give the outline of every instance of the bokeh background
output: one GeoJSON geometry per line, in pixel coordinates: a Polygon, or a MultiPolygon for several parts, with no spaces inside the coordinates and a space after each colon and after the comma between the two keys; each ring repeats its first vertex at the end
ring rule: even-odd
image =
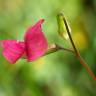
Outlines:
{"type": "MultiPolygon", "coordinates": [[[[70,42],[62,39],[58,34],[58,30],[56,17],[58,13],[62,11],[65,15],[70,24],[72,31],[72,35],[75,43],[77,47],[80,51],[82,56],[86,61],[88,64],[92,69],[95,74],[96,72],[96,0],[0,0],[0,40],[7,39],[14,39],[23,40],[23,37],[25,32],[28,27],[36,22],[40,19],[43,18],[45,19],[45,23],[43,25],[43,30],[46,37],[49,43],[49,44],[54,43],[56,43],[62,46],[67,48],[71,47],[71,46],[70,42]]],[[[45,56],[33,62],[29,63],[25,60],[24,59],[20,59],[16,64],[12,65],[2,56],[2,52],[0,52],[0,96],[96,96],[96,81],[93,80],[89,75],[85,69],[76,58],[73,54],[66,52],[62,51],[58,51],[58,52],[45,56]]]]}

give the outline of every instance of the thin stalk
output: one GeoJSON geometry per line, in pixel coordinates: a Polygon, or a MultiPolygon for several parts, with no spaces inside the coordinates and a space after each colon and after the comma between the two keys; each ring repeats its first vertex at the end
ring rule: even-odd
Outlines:
{"type": "Polygon", "coordinates": [[[96,80],[96,76],[95,75],[88,65],[85,61],[81,56],[79,53],[76,57],[77,57],[80,62],[85,68],[90,75],[94,80],[96,80]]]}
{"type": "Polygon", "coordinates": [[[49,54],[54,53],[61,50],[69,52],[74,53],[74,50],[69,49],[65,48],[62,47],[56,44],[51,44],[47,50],[47,51],[44,55],[44,56],[49,54]]]}
{"type": "Polygon", "coordinates": [[[74,51],[70,49],[64,48],[62,48],[60,49],[68,52],[74,53],[74,51]]]}
{"type": "Polygon", "coordinates": [[[76,47],[72,38],[71,33],[70,31],[66,20],[64,16],[63,20],[65,24],[67,32],[69,36],[70,41],[75,52],[75,54],[78,59],[83,66],[94,80],[96,80],[96,76],[95,75],[88,65],[85,61],[81,56],[79,51],[76,47]]]}
{"type": "Polygon", "coordinates": [[[72,38],[71,33],[70,31],[66,20],[64,16],[63,20],[65,24],[68,35],[73,48],[76,54],[77,52],[78,54],[78,51],[76,47],[72,38]]]}

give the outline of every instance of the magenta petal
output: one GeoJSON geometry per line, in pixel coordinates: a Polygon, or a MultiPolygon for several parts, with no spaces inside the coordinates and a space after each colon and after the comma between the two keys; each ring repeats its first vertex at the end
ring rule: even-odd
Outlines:
{"type": "Polygon", "coordinates": [[[26,53],[28,61],[32,61],[37,59],[43,55],[44,55],[45,51],[46,52],[48,45],[47,41],[43,33],[41,28],[41,24],[42,24],[44,20],[42,19],[40,20],[33,26],[28,29],[25,36],[26,51],[26,53]]]}
{"type": "Polygon", "coordinates": [[[0,42],[2,47],[3,47],[3,55],[9,62],[13,64],[14,63],[23,55],[25,48],[25,46],[23,42],[19,42],[15,40],[3,40],[0,42]]]}

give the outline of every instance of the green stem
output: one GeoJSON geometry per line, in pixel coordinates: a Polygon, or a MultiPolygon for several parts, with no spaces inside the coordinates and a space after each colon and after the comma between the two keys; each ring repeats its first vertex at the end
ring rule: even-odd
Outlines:
{"type": "Polygon", "coordinates": [[[66,20],[64,16],[63,20],[65,24],[68,35],[73,48],[75,52],[75,53],[79,53],[78,52],[77,48],[76,48],[72,38],[71,33],[70,31],[66,20]]]}
{"type": "Polygon", "coordinates": [[[45,54],[46,55],[53,53],[54,53],[61,50],[69,52],[74,53],[74,51],[70,49],[64,48],[56,44],[53,44],[52,46],[51,44],[51,48],[50,46],[45,54]]]}

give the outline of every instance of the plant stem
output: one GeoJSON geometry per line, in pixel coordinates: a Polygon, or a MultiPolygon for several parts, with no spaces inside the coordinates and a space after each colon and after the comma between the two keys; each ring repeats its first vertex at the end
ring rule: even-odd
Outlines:
{"type": "Polygon", "coordinates": [[[88,65],[85,61],[81,56],[79,52],[77,56],[76,54],[76,56],[80,62],[85,68],[90,75],[94,80],[96,80],[96,76],[95,75],[88,65]]]}
{"type": "Polygon", "coordinates": [[[74,50],[66,48],[64,48],[56,44],[57,47],[62,50],[67,51],[73,53],[74,53],[74,50]]]}
{"type": "Polygon", "coordinates": [[[64,48],[56,44],[51,44],[48,49],[46,53],[45,52],[44,56],[49,54],[54,53],[61,50],[69,52],[74,53],[74,50],[69,49],[65,48],[64,48]]]}
{"type": "Polygon", "coordinates": [[[66,20],[64,16],[63,20],[65,24],[68,35],[73,48],[76,54],[77,52],[78,54],[78,51],[74,43],[72,38],[71,33],[70,31],[66,20]]]}
{"type": "Polygon", "coordinates": [[[70,41],[75,52],[75,54],[78,59],[83,66],[94,80],[96,80],[96,76],[95,75],[88,65],[85,61],[81,56],[79,51],[76,47],[72,38],[71,33],[70,31],[66,20],[64,16],[63,20],[65,24],[67,32],[69,36],[70,41]]]}

